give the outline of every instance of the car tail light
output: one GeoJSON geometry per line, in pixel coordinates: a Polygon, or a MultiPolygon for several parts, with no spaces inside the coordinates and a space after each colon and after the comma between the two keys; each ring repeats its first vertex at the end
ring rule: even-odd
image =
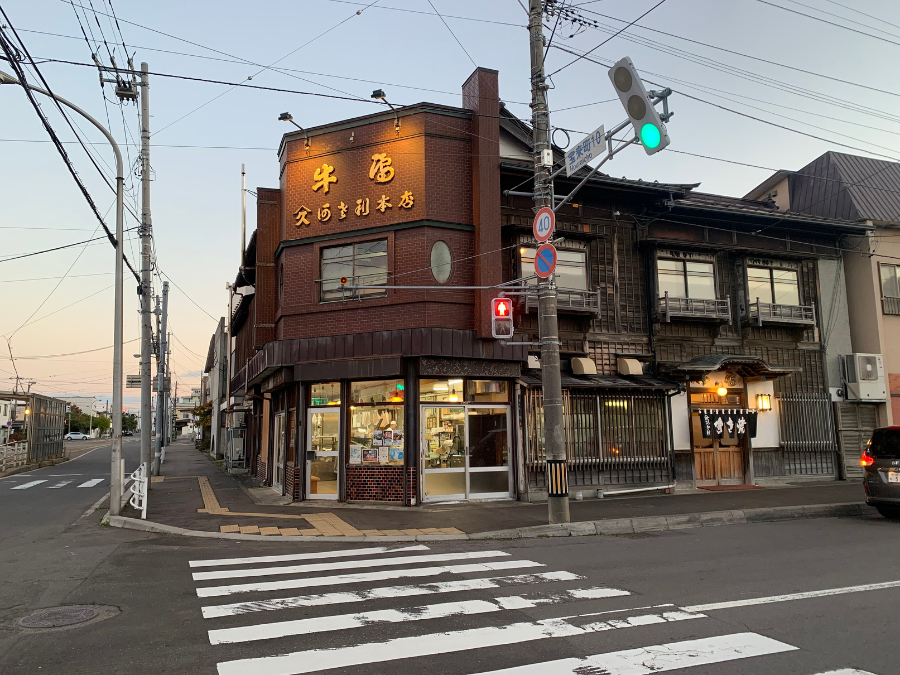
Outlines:
{"type": "Polygon", "coordinates": [[[868,447],[861,457],[861,465],[865,467],[873,465],[875,463],[875,459],[869,453],[868,447]]]}

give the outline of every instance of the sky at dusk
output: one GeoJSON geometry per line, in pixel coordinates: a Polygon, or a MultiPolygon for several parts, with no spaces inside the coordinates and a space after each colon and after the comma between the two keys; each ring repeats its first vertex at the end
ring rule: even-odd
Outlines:
{"type": "MultiPolygon", "coordinates": [[[[135,172],[140,137],[136,105],[120,105],[109,85],[101,89],[96,68],[53,61],[90,64],[93,50],[105,65],[125,62],[123,40],[137,67],[144,60],[155,73],[305,92],[269,91],[155,75],[151,77],[152,211],[157,266],[171,281],[169,304],[174,378],[185,393],[199,382],[211,335],[227,306],[226,282],[234,280],[240,253],[240,164],[247,163],[247,188],[278,187],[277,150],[282,134],[294,129],[276,119],[285,110],[307,128],[380,110],[370,92],[381,87],[395,106],[424,101],[460,106],[460,87],[476,65],[499,70],[502,98],[511,112],[529,120],[529,59],[526,14],[519,0],[437,0],[200,2],[83,0],[86,9],[63,0],[9,0],[1,5],[54,92],[78,104],[111,129],[126,156],[129,208],[140,215],[140,181],[135,172]]],[[[646,17],[590,54],[606,66],[628,54],[652,86],[671,86],[670,149],[650,158],[636,148],[620,154],[607,166],[612,175],[680,183],[701,183],[700,190],[741,197],[777,168],[798,169],[829,149],[896,160],[900,155],[899,91],[900,6],[892,1],[764,0],[578,0],[566,3],[600,24],[600,28],[558,23],[546,62],[551,78],[551,125],[569,130],[572,142],[604,123],[608,129],[625,118],[603,65],[573,56],[596,46],[658,4],[646,17]]],[[[98,224],[20,87],[0,86],[0,299],[0,389],[11,389],[16,372],[40,393],[111,395],[114,250],[98,233],[98,224]],[[77,242],[88,242],[41,255],[11,258],[77,242]]],[[[110,228],[114,227],[114,196],[48,98],[41,105],[110,228]]],[[[134,279],[125,276],[125,373],[138,373],[139,318],[134,279]]],[[[114,176],[113,155],[102,136],[81,118],[70,117],[108,178],[114,176]]],[[[126,216],[126,256],[138,264],[137,220],[126,216]]],[[[255,200],[248,194],[248,235],[255,227],[255,200]]],[[[137,401],[137,389],[125,390],[125,403],[137,401]]]]}

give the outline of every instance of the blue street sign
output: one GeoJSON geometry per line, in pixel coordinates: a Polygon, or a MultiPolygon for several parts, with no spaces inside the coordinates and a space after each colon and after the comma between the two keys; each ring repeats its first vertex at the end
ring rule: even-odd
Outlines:
{"type": "Polygon", "coordinates": [[[558,256],[557,249],[551,244],[543,244],[537,249],[534,261],[535,271],[538,277],[543,278],[548,278],[555,270],[557,264],[558,256]]]}

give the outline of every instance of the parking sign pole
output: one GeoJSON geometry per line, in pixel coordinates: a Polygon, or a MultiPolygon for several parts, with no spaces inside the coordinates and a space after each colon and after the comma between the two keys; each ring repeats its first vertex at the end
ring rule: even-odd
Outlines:
{"type": "MultiPolygon", "coordinates": [[[[567,475],[566,447],[563,429],[563,407],[561,381],[556,289],[552,276],[538,280],[538,306],[541,349],[541,369],[543,390],[544,450],[547,461],[548,509],[549,524],[570,522],[567,475]]],[[[531,69],[534,172],[533,200],[539,215],[541,209],[553,207],[549,173],[552,165],[552,149],[549,137],[549,109],[547,103],[544,64],[544,43],[542,27],[542,0],[529,0],[529,28],[531,69]]]]}

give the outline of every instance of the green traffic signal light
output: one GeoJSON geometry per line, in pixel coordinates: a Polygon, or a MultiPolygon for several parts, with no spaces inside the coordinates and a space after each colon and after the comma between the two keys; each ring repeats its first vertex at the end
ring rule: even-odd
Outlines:
{"type": "Polygon", "coordinates": [[[641,127],[640,138],[643,145],[647,148],[652,150],[658,147],[661,142],[661,133],[658,127],[654,124],[650,123],[646,123],[641,127]]]}

